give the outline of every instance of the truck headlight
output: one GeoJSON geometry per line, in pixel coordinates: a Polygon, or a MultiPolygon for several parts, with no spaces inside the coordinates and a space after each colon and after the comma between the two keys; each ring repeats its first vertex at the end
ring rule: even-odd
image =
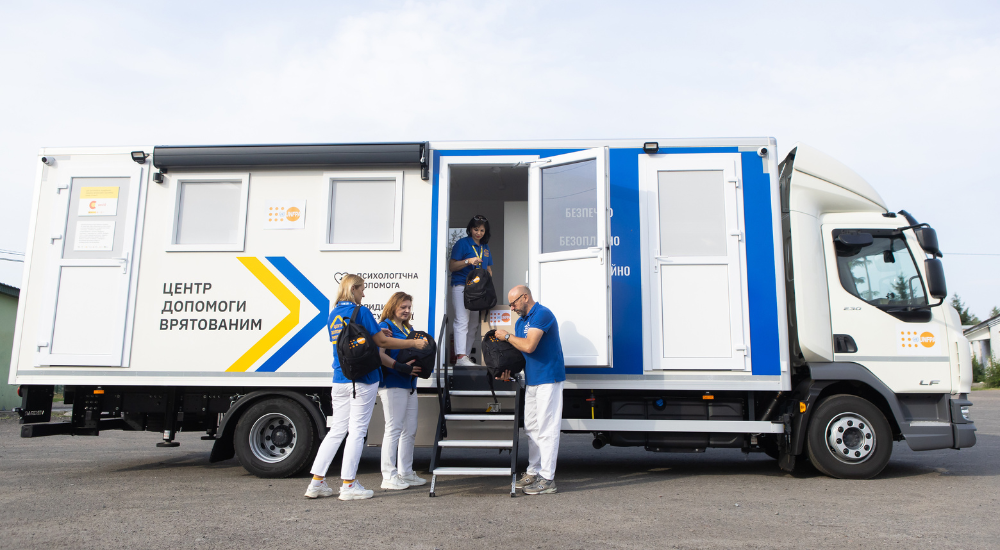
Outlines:
{"type": "Polygon", "coordinates": [[[970,421],[970,413],[969,408],[968,406],[964,406],[962,407],[961,408],[961,413],[963,417],[966,421],[970,421]]]}

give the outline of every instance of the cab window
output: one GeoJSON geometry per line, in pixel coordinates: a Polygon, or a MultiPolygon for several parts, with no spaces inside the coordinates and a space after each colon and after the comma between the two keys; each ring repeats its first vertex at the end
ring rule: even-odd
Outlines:
{"type": "Polygon", "coordinates": [[[882,308],[924,306],[928,304],[922,279],[904,237],[893,231],[879,230],[859,230],[852,233],[871,233],[872,243],[863,246],[846,244],[840,241],[851,239],[838,239],[839,235],[847,231],[839,230],[834,232],[834,237],[839,275],[842,285],[848,292],[870,304],[882,308]]]}

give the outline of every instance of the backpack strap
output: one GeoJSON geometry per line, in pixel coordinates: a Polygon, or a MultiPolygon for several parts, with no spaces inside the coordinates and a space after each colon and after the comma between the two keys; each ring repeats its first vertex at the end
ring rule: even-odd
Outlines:
{"type": "Polygon", "coordinates": [[[352,323],[356,323],[357,316],[361,306],[357,304],[351,316],[350,321],[352,323]]]}
{"type": "Polygon", "coordinates": [[[487,375],[488,382],[492,396],[495,404],[499,404],[495,393],[494,386],[494,377],[490,375],[488,370],[487,375]]]}
{"type": "Polygon", "coordinates": [[[352,399],[355,398],[356,398],[356,382],[352,380],[352,399]]]}

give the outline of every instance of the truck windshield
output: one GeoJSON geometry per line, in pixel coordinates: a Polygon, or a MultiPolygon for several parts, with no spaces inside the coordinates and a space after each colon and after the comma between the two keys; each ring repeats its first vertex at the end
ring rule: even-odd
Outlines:
{"type": "Polygon", "coordinates": [[[848,292],[873,305],[884,308],[898,306],[927,306],[927,300],[922,280],[916,267],[915,262],[903,236],[891,232],[876,230],[864,230],[874,237],[871,245],[860,247],[848,247],[837,245],[837,260],[840,280],[843,286],[848,292]]]}

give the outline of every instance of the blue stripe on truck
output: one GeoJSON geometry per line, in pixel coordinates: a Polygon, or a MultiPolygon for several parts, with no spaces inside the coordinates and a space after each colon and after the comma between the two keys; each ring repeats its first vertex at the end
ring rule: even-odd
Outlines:
{"type": "Polygon", "coordinates": [[[778,310],[780,306],[776,291],[776,260],[774,256],[774,242],[775,236],[773,232],[770,175],[764,172],[761,158],[754,152],[742,152],[741,156],[746,237],[747,273],[750,317],[752,374],[757,375],[780,375],[780,343],[778,331],[778,310]]]}

